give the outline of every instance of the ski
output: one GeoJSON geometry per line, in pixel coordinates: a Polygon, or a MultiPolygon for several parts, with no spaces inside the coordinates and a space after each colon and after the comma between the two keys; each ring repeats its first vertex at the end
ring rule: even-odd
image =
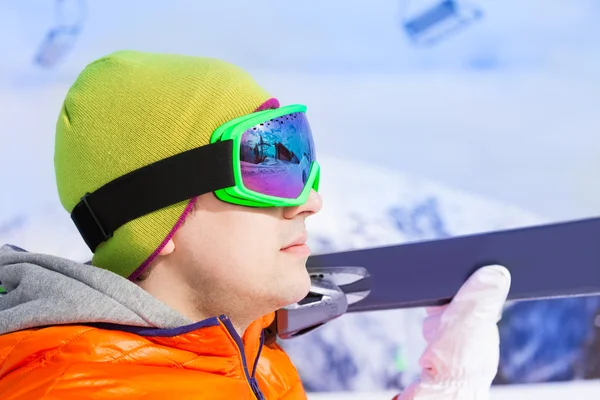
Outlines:
{"type": "Polygon", "coordinates": [[[312,283],[311,292],[303,301],[278,310],[271,332],[284,339],[293,338],[306,333],[348,312],[375,311],[441,305],[449,302],[464,282],[477,268],[490,264],[502,264],[511,272],[512,280],[508,300],[527,300],[600,294],[600,217],[581,220],[435,240],[309,256],[307,267],[312,283]]]}
{"type": "Polygon", "coordinates": [[[340,286],[341,290],[349,294],[371,292],[360,300],[348,305],[347,312],[370,311],[439,305],[449,302],[461,285],[477,268],[489,264],[502,264],[511,272],[512,280],[508,300],[529,300],[546,298],[600,294],[600,218],[588,219],[442,239],[375,248],[356,250],[311,256],[306,264],[311,276],[329,270],[334,271],[342,267],[364,268],[369,273],[352,283],[340,286]]]}

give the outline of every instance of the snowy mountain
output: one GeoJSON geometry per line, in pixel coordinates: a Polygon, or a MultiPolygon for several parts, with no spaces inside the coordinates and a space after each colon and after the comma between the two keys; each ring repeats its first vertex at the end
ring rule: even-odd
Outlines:
{"type": "MultiPolygon", "coordinates": [[[[319,253],[401,243],[541,224],[546,222],[543,218],[515,207],[463,192],[407,174],[368,164],[322,156],[321,193],[324,199],[323,212],[307,221],[313,253],[319,253]]],[[[424,314],[422,308],[346,315],[302,337],[281,342],[299,369],[309,391],[360,390],[384,390],[401,388],[418,374],[418,359],[424,347],[420,324],[424,314]]],[[[526,382],[576,378],[573,365],[583,361],[582,342],[590,338],[592,314],[600,305],[595,298],[522,303],[510,306],[501,325],[503,346],[501,376],[503,382],[526,382]],[[563,321],[569,321],[567,330],[563,321]],[[537,330],[543,324],[544,332],[537,330]]],[[[14,244],[32,251],[50,253],[83,261],[88,260],[91,255],[65,212],[58,205],[49,203],[31,213],[18,215],[0,222],[0,242],[14,244]]],[[[398,281],[398,290],[402,290],[402,282],[398,281]]]]}

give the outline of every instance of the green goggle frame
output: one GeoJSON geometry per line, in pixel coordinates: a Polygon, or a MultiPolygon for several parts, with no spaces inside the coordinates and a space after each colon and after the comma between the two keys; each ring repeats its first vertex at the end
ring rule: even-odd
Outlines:
{"type": "Polygon", "coordinates": [[[211,144],[223,141],[231,140],[233,144],[231,158],[235,185],[214,191],[215,195],[221,200],[233,204],[252,207],[280,207],[299,206],[306,202],[312,189],[318,191],[320,176],[320,166],[318,162],[313,160],[310,167],[310,172],[303,189],[299,196],[293,199],[265,194],[247,188],[244,184],[241,163],[241,155],[242,137],[247,130],[269,121],[294,113],[306,113],[306,105],[291,105],[276,109],[261,111],[237,118],[226,123],[215,130],[211,138],[211,144]]]}

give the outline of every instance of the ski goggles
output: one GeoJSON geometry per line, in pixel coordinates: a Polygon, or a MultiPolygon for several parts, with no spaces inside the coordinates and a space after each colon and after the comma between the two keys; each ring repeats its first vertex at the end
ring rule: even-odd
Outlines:
{"type": "Polygon", "coordinates": [[[71,217],[85,242],[93,252],[99,244],[109,239],[118,228],[128,222],[160,209],[203,194],[213,192],[217,198],[225,202],[250,207],[285,207],[302,205],[306,202],[312,189],[319,190],[320,167],[316,159],[314,144],[304,105],[291,105],[276,109],[257,112],[234,119],[217,128],[213,133],[209,144],[173,156],[131,172],[108,183],[94,192],[85,194],[71,213],[71,217]],[[156,190],[155,182],[161,182],[160,190],[156,190]],[[202,171],[195,174],[189,171],[202,171]]]}
{"type": "Polygon", "coordinates": [[[312,133],[305,113],[306,107],[302,105],[293,105],[278,109],[259,112],[235,119],[218,128],[212,135],[211,143],[232,140],[232,162],[234,178],[234,185],[215,191],[215,195],[221,200],[239,205],[261,207],[286,206],[297,206],[305,203],[312,189],[318,190],[320,167],[316,160],[312,133]]]}

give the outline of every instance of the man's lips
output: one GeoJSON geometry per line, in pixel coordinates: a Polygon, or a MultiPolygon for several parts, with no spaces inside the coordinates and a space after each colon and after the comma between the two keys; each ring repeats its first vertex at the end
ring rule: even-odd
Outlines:
{"type": "Polygon", "coordinates": [[[281,252],[282,251],[293,253],[310,253],[310,249],[306,244],[307,239],[307,235],[308,234],[304,233],[298,237],[281,248],[281,252]]]}
{"type": "Polygon", "coordinates": [[[304,232],[295,239],[287,244],[280,249],[283,250],[295,246],[303,245],[306,243],[307,239],[307,234],[304,232]]]}

